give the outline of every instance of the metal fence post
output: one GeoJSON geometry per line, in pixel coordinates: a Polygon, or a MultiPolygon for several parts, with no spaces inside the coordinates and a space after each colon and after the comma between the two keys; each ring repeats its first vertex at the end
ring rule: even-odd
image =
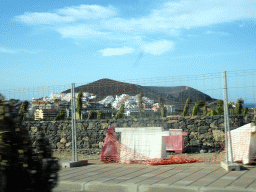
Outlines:
{"type": "Polygon", "coordinates": [[[77,151],[76,132],[76,108],[75,95],[74,86],[75,88],[75,83],[72,83],[71,86],[71,94],[72,98],[71,101],[72,117],[72,161],[78,161],[77,151]]]}
{"type": "Polygon", "coordinates": [[[226,162],[228,165],[229,161],[229,152],[231,155],[231,163],[233,163],[233,159],[232,146],[230,128],[228,112],[228,108],[227,89],[226,72],[225,70],[223,73],[223,86],[224,102],[224,115],[225,131],[225,141],[226,157],[226,162]],[[230,152],[228,149],[228,144],[230,144],[230,152]],[[228,135],[228,139],[227,137],[228,135]]]}

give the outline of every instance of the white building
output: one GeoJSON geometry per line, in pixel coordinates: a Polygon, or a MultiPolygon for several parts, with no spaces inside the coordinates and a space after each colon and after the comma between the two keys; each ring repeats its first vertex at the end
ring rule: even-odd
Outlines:
{"type": "Polygon", "coordinates": [[[171,113],[176,111],[174,105],[163,105],[166,107],[167,111],[167,113],[171,113]]]}
{"type": "MultiPolygon", "coordinates": [[[[71,93],[51,93],[49,97],[48,96],[48,100],[61,99],[62,101],[66,101],[69,102],[72,98],[72,97],[71,93]]],[[[87,101],[89,97],[90,98],[94,98],[97,96],[91,96],[90,93],[86,92],[83,92],[82,102],[83,101],[87,101]]],[[[77,98],[79,93],[75,93],[75,98],[77,98]]]]}
{"type": "Polygon", "coordinates": [[[112,104],[115,100],[113,96],[107,96],[106,98],[98,102],[104,105],[105,106],[109,103],[111,103],[112,104]]]}
{"type": "Polygon", "coordinates": [[[112,104],[113,108],[118,109],[122,106],[120,105],[125,103],[124,102],[129,98],[129,95],[125,94],[120,95],[122,96],[117,96],[116,94],[116,99],[115,100],[112,104]]]}

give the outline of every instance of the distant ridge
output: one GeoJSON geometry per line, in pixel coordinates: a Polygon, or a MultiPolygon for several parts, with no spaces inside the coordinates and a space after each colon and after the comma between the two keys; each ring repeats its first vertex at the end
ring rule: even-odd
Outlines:
{"type": "MultiPolygon", "coordinates": [[[[88,84],[76,87],[75,88],[75,93],[77,93],[81,91],[83,92],[87,92],[95,94],[97,96],[96,101],[99,101],[110,95],[111,95],[115,98],[116,95],[128,94],[132,96],[132,95],[136,95],[143,90],[143,87],[139,85],[122,82],[113,80],[112,79],[104,78],[88,84]]],[[[71,89],[68,89],[68,90],[61,92],[64,93],[70,93],[71,89]]]]}
{"type": "Polygon", "coordinates": [[[242,104],[243,106],[244,107],[251,108],[255,108],[256,104],[256,103],[246,103],[242,104]]]}
{"type": "MultiPolygon", "coordinates": [[[[142,92],[144,96],[152,100],[156,103],[158,102],[158,97],[160,96],[164,99],[164,104],[170,105],[174,105],[183,109],[183,108],[188,97],[192,99],[192,104],[200,100],[208,102],[218,101],[210,97],[210,96],[190,87],[186,86],[167,87],[145,86],[117,81],[108,78],[104,78],[91,83],[75,87],[75,93],[81,92],[87,92],[95,94],[97,96],[95,100],[97,102],[103,99],[108,96],[112,95],[115,98],[117,94],[119,96],[123,94],[127,94],[131,96],[134,96],[142,92]]],[[[70,93],[72,90],[68,89],[61,93],[70,93]]]]}

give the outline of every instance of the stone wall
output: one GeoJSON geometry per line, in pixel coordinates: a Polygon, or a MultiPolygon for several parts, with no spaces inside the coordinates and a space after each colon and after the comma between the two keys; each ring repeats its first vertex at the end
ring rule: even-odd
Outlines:
{"type": "MultiPolygon", "coordinates": [[[[224,116],[189,116],[185,117],[174,117],[160,118],[128,119],[120,119],[116,120],[112,119],[92,120],[76,120],[77,130],[77,147],[78,153],[82,149],[81,153],[89,154],[93,153],[100,152],[103,145],[107,129],[110,124],[114,129],[117,127],[162,127],[166,131],[172,128],[175,129],[181,129],[186,132],[188,132],[188,136],[184,136],[185,152],[197,152],[202,151],[207,152],[219,150],[224,140],[224,135],[225,131],[224,124],[224,116]]],[[[40,132],[45,133],[46,138],[49,139],[52,149],[72,149],[72,125],[71,121],[26,121],[22,123],[29,131],[33,146],[36,145],[37,137],[40,132]]],[[[247,123],[256,122],[256,115],[238,115],[234,116],[229,116],[230,124],[230,131],[247,123]]],[[[120,141],[120,133],[116,133],[118,141],[120,141]]]]}

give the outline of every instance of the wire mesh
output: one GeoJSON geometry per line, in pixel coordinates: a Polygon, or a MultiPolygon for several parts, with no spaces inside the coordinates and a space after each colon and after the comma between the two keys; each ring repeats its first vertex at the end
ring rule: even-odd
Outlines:
{"type": "MultiPolygon", "coordinates": [[[[143,104],[143,118],[147,118],[147,122],[161,117],[161,109],[159,106],[159,97],[162,98],[167,111],[166,116],[170,118],[175,118],[182,115],[187,99],[191,97],[191,102],[189,103],[187,117],[191,117],[193,109],[198,101],[202,100],[206,103],[208,116],[211,110],[218,112],[217,107],[217,101],[223,99],[222,73],[211,73],[207,74],[183,76],[175,76],[148,78],[115,80],[105,78],[92,82],[76,83],[75,92],[75,96],[76,100],[79,92],[83,91],[82,104],[83,104],[81,121],[76,114],[77,121],[86,122],[89,124],[99,118],[108,120],[108,125],[113,124],[109,121],[120,118],[132,121],[140,118],[137,95],[141,93],[145,94],[142,98],[143,104]],[[124,103],[124,114],[120,116],[117,115],[121,108],[124,103]],[[103,112],[102,117],[98,116],[99,111],[103,112]]],[[[20,101],[28,100],[29,104],[28,111],[25,115],[24,121],[32,121],[36,120],[37,122],[52,121],[64,110],[65,115],[63,121],[71,122],[71,87],[69,83],[68,85],[59,85],[38,87],[9,90],[1,90],[0,93],[4,95],[7,100],[20,101]]],[[[255,70],[243,70],[227,72],[227,81],[228,103],[234,103],[228,106],[229,113],[229,117],[233,116],[236,112],[235,102],[242,97],[243,102],[242,104],[243,108],[240,114],[236,114],[248,119],[243,123],[249,123],[254,121],[253,117],[247,117],[249,114],[254,115],[254,109],[256,104],[255,89],[255,70]],[[243,114],[246,106],[248,106],[247,114],[243,114]]],[[[90,129],[91,133],[86,136],[77,135],[78,140],[77,149],[79,155],[84,155],[87,159],[90,156],[99,157],[106,134],[105,130],[93,130],[94,128],[88,125],[84,132],[86,132],[90,129]],[[83,137],[87,137],[91,140],[91,134],[100,135],[98,142],[92,142],[82,141],[83,137]]],[[[56,136],[56,140],[52,139],[53,149],[56,153],[61,152],[68,158],[70,149],[65,146],[70,146],[70,137],[66,136],[66,143],[59,142],[63,136],[56,136]],[[57,148],[62,147],[63,149],[57,148]]],[[[230,131],[243,125],[242,124],[239,121],[230,123],[230,131]]],[[[200,106],[195,116],[202,116],[203,112],[203,106],[200,106]]],[[[187,131],[192,132],[187,125],[183,126],[180,123],[178,126],[187,131]]],[[[201,148],[197,153],[198,156],[206,156],[211,153],[200,153],[201,148]]],[[[222,132],[220,124],[223,123],[220,119],[217,126],[222,132]]],[[[190,144],[191,140],[188,135],[187,143],[190,144]]],[[[225,152],[224,148],[221,148],[221,154],[225,152]]],[[[198,141],[201,133],[197,132],[198,141]]],[[[78,156],[79,161],[84,157],[78,156]]],[[[126,126],[132,126],[128,122],[126,126]]],[[[148,122],[143,125],[147,126],[148,122]]]]}

